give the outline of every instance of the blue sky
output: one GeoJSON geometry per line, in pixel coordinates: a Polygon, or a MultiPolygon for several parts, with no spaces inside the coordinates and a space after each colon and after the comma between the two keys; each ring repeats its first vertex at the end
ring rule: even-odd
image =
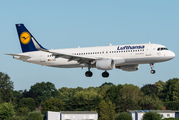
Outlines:
{"type": "Polygon", "coordinates": [[[179,77],[178,51],[179,37],[179,0],[174,0],[170,1],[166,0],[147,0],[109,0],[111,1],[103,0],[99,1],[95,0],[67,0],[63,1],[59,0],[47,1],[14,1],[1,1],[0,4],[0,57],[0,71],[8,74],[14,83],[14,90],[21,90],[30,89],[31,86],[38,82],[45,82],[49,81],[55,84],[56,88],[58,89],[62,87],[70,87],[75,88],[79,86],[84,88],[99,86],[105,82],[111,82],[115,84],[133,84],[141,87],[145,84],[152,84],[160,80],[165,81],[171,78],[179,77]],[[84,74],[87,70],[87,68],[82,69],[80,68],[68,69],[47,67],[24,62],[16,60],[9,56],[4,55],[4,53],[21,53],[21,49],[15,26],[18,23],[24,23],[25,25],[42,46],[49,49],[69,48],[97,46],[106,46],[110,44],[116,45],[146,43],[150,42],[164,45],[175,53],[176,57],[172,60],[167,62],[155,64],[154,68],[156,71],[155,75],[150,74],[150,67],[148,64],[144,65],[140,65],[139,70],[135,72],[127,72],[117,69],[109,71],[110,75],[107,79],[102,78],[101,74],[103,71],[95,69],[91,69],[93,73],[93,78],[86,78],[84,74]]]}

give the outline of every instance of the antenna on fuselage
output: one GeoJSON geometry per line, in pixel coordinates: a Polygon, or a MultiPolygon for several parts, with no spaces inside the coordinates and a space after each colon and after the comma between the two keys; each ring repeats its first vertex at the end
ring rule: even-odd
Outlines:
{"type": "Polygon", "coordinates": [[[151,44],[150,40],[149,43],[150,44],[151,44]]]}
{"type": "Polygon", "coordinates": [[[111,42],[109,45],[112,46],[111,42]]]}

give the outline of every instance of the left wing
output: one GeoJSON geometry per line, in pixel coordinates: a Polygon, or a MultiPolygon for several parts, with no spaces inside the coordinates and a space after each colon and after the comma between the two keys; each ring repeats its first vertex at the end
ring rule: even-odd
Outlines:
{"type": "Polygon", "coordinates": [[[25,55],[12,54],[6,53],[4,54],[7,55],[13,56],[13,58],[24,60],[26,60],[32,57],[25,55]]]}
{"type": "Polygon", "coordinates": [[[43,48],[38,45],[36,41],[32,38],[32,40],[36,48],[37,49],[41,51],[48,52],[48,53],[52,53],[53,56],[55,56],[55,58],[61,57],[62,58],[68,59],[68,62],[73,61],[71,60],[78,61],[79,65],[80,64],[84,63],[89,64],[93,62],[97,59],[101,59],[99,58],[91,57],[77,56],[67,54],[63,53],[59,53],[48,50],[43,48]]]}

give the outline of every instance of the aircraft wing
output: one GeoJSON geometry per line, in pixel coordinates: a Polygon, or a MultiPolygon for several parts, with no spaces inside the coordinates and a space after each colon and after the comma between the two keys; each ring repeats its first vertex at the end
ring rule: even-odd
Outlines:
{"type": "Polygon", "coordinates": [[[12,54],[6,53],[4,54],[7,55],[13,56],[13,58],[18,58],[19,59],[26,60],[32,57],[25,55],[12,54]]]}
{"type": "Polygon", "coordinates": [[[48,52],[48,53],[52,53],[53,56],[55,56],[55,58],[61,57],[62,58],[68,59],[68,61],[73,61],[71,60],[78,61],[79,64],[83,63],[87,63],[87,64],[95,61],[97,58],[93,57],[89,57],[79,56],[70,55],[65,53],[60,53],[54,52],[50,50],[45,49],[38,45],[38,44],[32,37],[32,40],[36,48],[37,49],[41,51],[48,52]]]}
{"type": "Polygon", "coordinates": [[[86,63],[90,63],[96,60],[96,58],[95,57],[91,57],[77,56],[67,54],[63,53],[59,53],[44,49],[38,49],[45,52],[52,53],[53,56],[55,56],[55,58],[59,58],[59,57],[63,58],[68,59],[68,62],[73,61],[71,60],[78,61],[79,64],[86,63]]]}

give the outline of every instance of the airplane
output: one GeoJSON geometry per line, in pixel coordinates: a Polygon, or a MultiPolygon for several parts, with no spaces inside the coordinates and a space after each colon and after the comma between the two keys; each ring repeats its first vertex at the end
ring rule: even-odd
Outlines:
{"type": "Polygon", "coordinates": [[[148,44],[141,44],[119,45],[115,45],[96,47],[90,47],[62,49],[58,49],[50,50],[45,48],[39,44],[39,43],[24,25],[25,24],[16,24],[16,27],[22,51],[22,53],[18,54],[12,54],[4,53],[7,55],[11,55],[15,59],[44,66],[63,68],[77,68],[82,67],[80,68],[87,67],[88,69],[89,70],[85,73],[86,77],[92,77],[93,73],[90,70],[92,68],[96,68],[100,70],[103,70],[102,77],[107,78],[109,75],[108,70],[112,70],[115,66],[116,69],[121,69],[124,71],[137,71],[139,67],[139,64],[150,64],[151,70],[150,72],[153,74],[155,73],[154,67],[154,63],[157,63],[167,61],[172,59],[175,57],[175,53],[169,50],[164,46],[159,44],[153,44],[149,42],[148,44]]]}

